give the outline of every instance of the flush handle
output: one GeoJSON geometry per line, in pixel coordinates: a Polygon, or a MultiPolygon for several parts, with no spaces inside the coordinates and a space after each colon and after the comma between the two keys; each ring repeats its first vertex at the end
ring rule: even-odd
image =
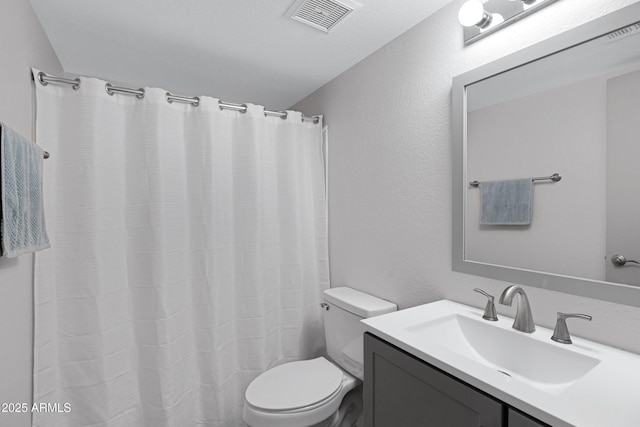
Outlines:
{"type": "Polygon", "coordinates": [[[330,308],[329,304],[325,303],[320,303],[320,307],[326,311],[328,311],[330,308]]]}

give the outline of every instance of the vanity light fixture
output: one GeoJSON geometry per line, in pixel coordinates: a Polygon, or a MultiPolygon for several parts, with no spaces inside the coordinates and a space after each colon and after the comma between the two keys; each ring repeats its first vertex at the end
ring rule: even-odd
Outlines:
{"type": "Polygon", "coordinates": [[[465,45],[472,43],[554,2],[558,0],[468,0],[459,8],[458,18],[460,23],[464,28],[464,41],[465,45]]]}

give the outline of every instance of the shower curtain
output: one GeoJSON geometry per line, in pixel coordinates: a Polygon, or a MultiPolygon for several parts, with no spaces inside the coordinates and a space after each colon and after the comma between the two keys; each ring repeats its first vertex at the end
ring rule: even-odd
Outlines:
{"type": "Polygon", "coordinates": [[[219,109],[218,99],[201,96],[199,106],[165,101],[166,91],[147,87],[144,98],[106,93],[104,81],[82,77],[79,89],[36,82],[38,143],[51,154],[44,167],[45,212],[52,247],[36,256],[34,295],[34,402],[58,405],[33,413],[33,426],[151,427],[242,426],[241,414],[245,388],[254,377],[273,365],[323,354],[324,340],[319,301],[329,281],[322,133],[322,125],[302,121],[300,113],[289,111],[286,119],[265,116],[263,107],[248,104],[246,113],[219,109]]]}

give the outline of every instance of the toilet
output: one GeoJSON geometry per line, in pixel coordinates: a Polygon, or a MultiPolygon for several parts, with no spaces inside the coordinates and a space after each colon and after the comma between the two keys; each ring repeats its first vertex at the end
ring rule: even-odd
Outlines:
{"type": "Polygon", "coordinates": [[[359,320],[398,310],[395,304],[347,287],[338,287],[324,291],[323,313],[328,359],[324,357],[282,364],[266,371],[252,381],[245,392],[243,419],[251,427],[350,427],[354,425],[362,409],[361,399],[356,388],[363,379],[363,327],[359,320]]]}

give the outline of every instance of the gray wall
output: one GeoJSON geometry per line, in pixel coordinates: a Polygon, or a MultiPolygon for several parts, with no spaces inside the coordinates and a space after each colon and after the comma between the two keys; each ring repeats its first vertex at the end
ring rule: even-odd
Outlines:
{"type": "MultiPolygon", "coordinates": [[[[34,96],[30,74],[30,67],[34,66],[61,75],[62,68],[28,1],[29,0],[2,0],[0,12],[0,120],[27,137],[33,137],[34,127],[34,96]]],[[[0,259],[0,402],[31,403],[32,395],[32,370],[33,310],[32,306],[33,276],[33,255],[24,255],[12,260],[0,259]]],[[[14,414],[0,413],[0,425],[16,427],[31,426],[31,414],[14,414]]]]}
{"type": "MultiPolygon", "coordinates": [[[[451,91],[452,77],[637,1],[633,0],[561,0],[539,12],[483,40],[464,48],[462,44],[462,29],[457,20],[457,12],[463,0],[456,1],[381,49],[293,107],[308,114],[323,113],[329,126],[330,148],[330,251],[333,286],[344,284],[396,302],[403,308],[444,298],[482,307],[484,299],[471,290],[478,286],[497,296],[508,283],[451,272],[451,91]]],[[[557,311],[584,312],[595,316],[592,322],[573,322],[569,327],[575,334],[640,353],[640,309],[527,287],[536,323],[553,328],[557,311]]],[[[499,313],[513,315],[514,308],[499,306],[499,313]]]]}

